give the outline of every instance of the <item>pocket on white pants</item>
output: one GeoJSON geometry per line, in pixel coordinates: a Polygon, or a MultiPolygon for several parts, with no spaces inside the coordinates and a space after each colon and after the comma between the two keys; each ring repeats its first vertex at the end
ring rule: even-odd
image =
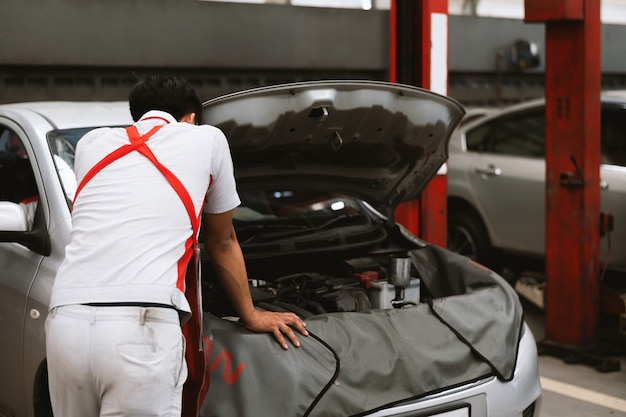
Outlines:
{"type": "Polygon", "coordinates": [[[178,363],[176,379],[176,386],[182,386],[186,380],[188,373],[187,366],[185,358],[186,346],[186,340],[184,336],[181,336],[181,344],[180,359],[178,363]]]}

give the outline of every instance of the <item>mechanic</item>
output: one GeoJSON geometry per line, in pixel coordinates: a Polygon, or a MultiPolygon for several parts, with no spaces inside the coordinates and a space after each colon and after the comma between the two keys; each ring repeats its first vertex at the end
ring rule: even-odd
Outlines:
{"type": "Polygon", "coordinates": [[[136,85],[129,95],[129,105],[134,124],[128,128],[102,128],[91,131],[80,140],[76,149],[75,168],[78,183],[72,213],[72,236],[54,283],[46,326],[46,341],[51,399],[54,415],[66,417],[115,416],[181,416],[183,384],[187,375],[184,340],[180,324],[189,318],[192,309],[185,295],[185,273],[197,241],[201,210],[204,245],[220,281],[245,325],[252,331],[272,333],[282,347],[287,350],[286,338],[295,346],[300,346],[296,332],[307,335],[304,322],[295,314],[258,311],[252,304],[243,256],[232,223],[232,211],[239,203],[228,142],[220,129],[200,123],[202,108],[198,95],[185,80],[177,77],[154,75],[136,85]]]}

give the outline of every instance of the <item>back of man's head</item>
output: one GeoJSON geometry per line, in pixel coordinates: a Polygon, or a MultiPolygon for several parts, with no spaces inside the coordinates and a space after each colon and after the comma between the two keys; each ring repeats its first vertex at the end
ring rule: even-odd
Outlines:
{"type": "Polygon", "coordinates": [[[138,83],[132,90],[129,95],[129,102],[130,110],[133,120],[137,121],[147,112],[151,110],[159,110],[164,111],[170,114],[179,121],[186,115],[192,113],[196,113],[196,123],[200,124],[201,120],[202,106],[201,102],[197,94],[191,85],[186,81],[180,77],[165,75],[153,75],[138,83]]]}

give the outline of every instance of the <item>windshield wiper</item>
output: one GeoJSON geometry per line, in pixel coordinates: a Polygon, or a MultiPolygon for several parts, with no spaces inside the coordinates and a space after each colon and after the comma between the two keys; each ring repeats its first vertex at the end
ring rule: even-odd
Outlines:
{"type": "Polygon", "coordinates": [[[361,221],[368,218],[362,214],[351,214],[349,215],[344,215],[332,218],[325,222],[314,227],[301,226],[296,229],[298,230],[286,230],[274,232],[262,233],[252,236],[243,243],[259,243],[262,241],[268,241],[281,239],[289,237],[300,236],[314,233],[328,228],[337,224],[347,221],[351,222],[356,221],[361,221]]]}
{"type": "Polygon", "coordinates": [[[235,227],[237,234],[253,235],[250,237],[242,240],[242,244],[254,242],[260,236],[270,235],[278,233],[293,233],[294,231],[301,232],[299,231],[310,229],[310,226],[302,225],[266,223],[264,224],[238,225],[235,221],[235,227]],[[274,230],[277,232],[267,232],[274,230]]]}

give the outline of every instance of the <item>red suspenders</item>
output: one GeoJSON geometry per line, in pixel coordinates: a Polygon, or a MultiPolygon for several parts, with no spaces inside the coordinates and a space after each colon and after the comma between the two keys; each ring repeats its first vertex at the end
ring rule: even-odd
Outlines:
{"type": "Polygon", "coordinates": [[[134,124],[126,129],[131,142],[113,151],[91,168],[82,180],[75,193],[74,202],[85,185],[99,172],[111,163],[133,151],[137,151],[149,159],[162,174],[178,195],[185,207],[191,223],[192,233],[185,243],[185,253],[178,263],[178,271],[177,288],[184,292],[189,302],[192,311],[191,318],[183,325],[182,330],[189,347],[185,353],[188,370],[188,377],[183,389],[183,417],[194,417],[198,415],[201,406],[209,384],[209,376],[206,370],[206,357],[203,349],[202,330],[202,308],[199,265],[199,248],[197,238],[200,223],[201,213],[196,215],[192,199],[183,184],[169,169],[159,162],[146,143],[152,135],[160,129],[162,125],[156,126],[144,135],[140,136],[134,124]]]}
{"type": "Polygon", "coordinates": [[[130,140],[130,144],[124,145],[112,152],[91,168],[80,183],[75,194],[74,202],[83,188],[97,173],[116,160],[128,154],[133,151],[138,151],[152,162],[155,166],[164,176],[168,182],[173,188],[183,203],[189,216],[193,232],[185,244],[185,253],[178,263],[178,273],[177,288],[184,292],[185,288],[184,278],[187,266],[194,250],[198,246],[197,239],[201,216],[196,215],[192,199],[184,186],[180,181],[170,170],[160,163],[146,144],[150,137],[159,130],[162,126],[156,126],[143,136],[140,136],[135,126],[131,126],[126,129],[130,140]]]}

